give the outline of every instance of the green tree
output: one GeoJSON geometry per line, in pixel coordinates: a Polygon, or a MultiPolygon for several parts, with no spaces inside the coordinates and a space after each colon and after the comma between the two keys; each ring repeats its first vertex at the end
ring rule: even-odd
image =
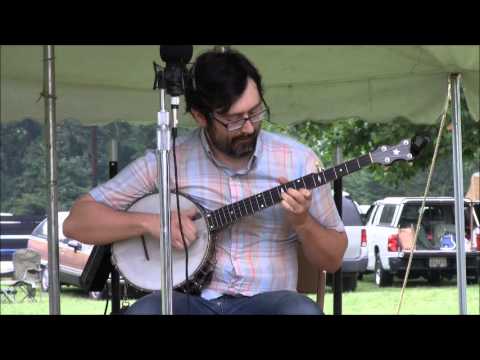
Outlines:
{"type": "Polygon", "coordinates": [[[29,160],[33,153],[40,151],[33,146],[42,138],[42,132],[40,124],[28,118],[18,122],[5,124],[1,124],[0,139],[0,168],[1,180],[0,184],[1,194],[1,201],[0,203],[2,212],[15,212],[15,202],[23,203],[23,199],[30,190],[35,194],[36,183],[28,184],[33,187],[22,188],[19,183],[26,181],[23,179],[24,173],[30,173],[33,171],[32,167],[36,168],[37,164],[33,163],[29,160]]]}

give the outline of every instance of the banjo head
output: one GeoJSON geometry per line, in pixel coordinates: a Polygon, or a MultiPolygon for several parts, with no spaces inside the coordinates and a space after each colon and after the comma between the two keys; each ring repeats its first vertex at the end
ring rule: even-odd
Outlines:
{"type": "MultiPolygon", "coordinates": [[[[161,273],[160,240],[149,236],[144,236],[144,242],[141,236],[122,241],[118,241],[112,244],[112,262],[123,277],[136,288],[145,291],[154,291],[161,290],[161,273]]],[[[194,221],[197,231],[198,238],[188,247],[188,274],[189,278],[202,267],[207,260],[210,244],[210,236],[205,219],[201,216],[194,221]]],[[[174,288],[182,285],[185,281],[185,251],[172,248],[172,284],[174,288]]],[[[145,196],[134,203],[127,211],[129,212],[160,213],[160,198],[158,193],[145,196]]],[[[179,194],[179,203],[180,211],[192,208],[196,208],[203,216],[204,210],[186,197],[179,194]]],[[[172,210],[176,209],[176,194],[171,194],[171,204],[172,210]]]]}

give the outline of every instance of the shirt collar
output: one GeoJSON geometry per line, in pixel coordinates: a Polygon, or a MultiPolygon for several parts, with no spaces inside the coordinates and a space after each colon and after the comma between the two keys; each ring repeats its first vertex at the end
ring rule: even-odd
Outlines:
{"type": "Polygon", "coordinates": [[[227,167],[216,159],[215,158],[208,142],[205,128],[200,128],[200,141],[203,148],[208,158],[218,167],[224,168],[235,174],[245,174],[251,171],[254,167],[257,162],[261,154],[261,150],[263,141],[263,130],[260,130],[257,140],[255,150],[247,165],[246,169],[243,169],[236,172],[227,167]]]}

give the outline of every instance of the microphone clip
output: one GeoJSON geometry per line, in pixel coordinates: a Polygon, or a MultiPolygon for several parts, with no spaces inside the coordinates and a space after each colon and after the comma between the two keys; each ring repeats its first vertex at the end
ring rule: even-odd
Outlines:
{"type": "Polygon", "coordinates": [[[164,69],[158,64],[154,61],[153,62],[153,66],[155,77],[154,79],[153,90],[160,89],[166,89],[166,85],[164,69]]]}

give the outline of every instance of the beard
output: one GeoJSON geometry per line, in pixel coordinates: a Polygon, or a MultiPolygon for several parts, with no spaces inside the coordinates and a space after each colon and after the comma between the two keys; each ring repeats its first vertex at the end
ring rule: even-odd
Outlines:
{"type": "Polygon", "coordinates": [[[253,153],[255,149],[258,136],[260,128],[256,129],[254,133],[250,135],[239,135],[235,137],[230,138],[221,137],[217,135],[211,124],[209,124],[206,129],[210,141],[215,148],[222,153],[233,158],[239,159],[241,158],[250,157],[253,153]]]}

